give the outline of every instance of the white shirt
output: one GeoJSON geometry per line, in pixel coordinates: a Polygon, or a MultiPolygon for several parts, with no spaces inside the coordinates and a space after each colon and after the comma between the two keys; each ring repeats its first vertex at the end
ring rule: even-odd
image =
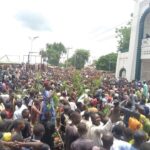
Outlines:
{"type": "Polygon", "coordinates": [[[77,108],[76,104],[73,102],[69,102],[69,104],[71,108],[71,110],[75,111],[77,108]]]}
{"type": "Polygon", "coordinates": [[[1,103],[0,106],[0,111],[1,111],[5,110],[5,107],[3,103],[1,103]]]}
{"type": "Polygon", "coordinates": [[[2,98],[3,98],[4,102],[9,99],[9,95],[7,94],[4,94],[0,95],[2,98]]]}
{"type": "Polygon", "coordinates": [[[84,104],[84,99],[87,99],[88,98],[88,94],[85,93],[83,94],[79,97],[78,102],[82,102],[80,103],[84,104]]]}
{"type": "Polygon", "coordinates": [[[111,148],[109,149],[112,150],[135,150],[137,149],[132,146],[132,145],[125,141],[119,140],[115,138],[114,139],[113,144],[111,148]]]}
{"type": "Polygon", "coordinates": [[[112,123],[110,119],[109,119],[107,123],[106,124],[102,126],[103,125],[95,126],[97,125],[92,125],[89,129],[88,134],[88,138],[92,139],[93,140],[95,145],[98,146],[102,146],[102,143],[101,138],[103,133],[107,131],[111,131],[112,129],[112,123]]]}
{"type": "Polygon", "coordinates": [[[28,109],[27,108],[23,103],[22,106],[16,110],[15,111],[13,117],[14,121],[16,119],[21,119],[22,117],[22,112],[24,109],[28,109]]]}
{"type": "Polygon", "coordinates": [[[88,131],[89,131],[89,130],[92,125],[92,124],[91,120],[87,121],[89,120],[82,119],[81,122],[85,123],[88,131]]]}

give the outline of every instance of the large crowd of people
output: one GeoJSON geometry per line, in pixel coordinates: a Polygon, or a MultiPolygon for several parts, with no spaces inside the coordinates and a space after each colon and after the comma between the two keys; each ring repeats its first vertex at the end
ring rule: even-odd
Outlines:
{"type": "Polygon", "coordinates": [[[78,71],[73,68],[48,68],[45,70],[36,70],[32,68],[28,68],[24,65],[20,65],[14,66],[0,66],[0,150],[150,150],[150,87],[148,81],[135,81],[129,82],[125,79],[116,79],[113,74],[107,73],[103,73],[92,68],[88,68],[78,71]]]}

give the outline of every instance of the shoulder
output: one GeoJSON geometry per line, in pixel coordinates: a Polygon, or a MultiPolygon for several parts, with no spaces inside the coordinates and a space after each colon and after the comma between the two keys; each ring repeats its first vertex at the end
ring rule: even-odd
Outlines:
{"type": "Polygon", "coordinates": [[[135,150],[133,146],[132,148],[132,145],[125,141],[119,140],[115,139],[117,140],[114,140],[114,142],[112,148],[117,149],[117,148],[122,149],[131,150],[135,150]]]}
{"type": "Polygon", "coordinates": [[[66,128],[66,132],[69,132],[72,128],[72,126],[71,125],[67,125],[66,128]]]}
{"type": "Polygon", "coordinates": [[[100,149],[99,147],[95,146],[91,149],[94,150],[106,150],[104,149],[100,149]]]}
{"type": "Polygon", "coordinates": [[[77,127],[69,125],[66,127],[66,134],[71,135],[73,135],[78,134],[77,127]]]}

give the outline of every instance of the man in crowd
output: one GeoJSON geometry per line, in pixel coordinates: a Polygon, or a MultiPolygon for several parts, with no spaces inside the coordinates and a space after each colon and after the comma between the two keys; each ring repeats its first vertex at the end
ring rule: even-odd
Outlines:
{"type": "Polygon", "coordinates": [[[79,138],[71,144],[71,150],[92,150],[93,146],[94,148],[94,144],[93,140],[88,139],[87,136],[87,131],[88,131],[85,123],[79,123],[78,128],[79,138]]]}

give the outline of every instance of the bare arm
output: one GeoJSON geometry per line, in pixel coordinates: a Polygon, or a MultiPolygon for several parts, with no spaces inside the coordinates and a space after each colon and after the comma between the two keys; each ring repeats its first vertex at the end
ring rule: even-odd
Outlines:
{"type": "Polygon", "coordinates": [[[41,111],[39,110],[34,106],[31,107],[32,111],[36,112],[37,114],[41,114],[41,111]]]}
{"type": "Polygon", "coordinates": [[[38,148],[42,146],[43,144],[43,143],[39,141],[34,141],[36,142],[17,142],[17,145],[20,147],[31,147],[38,148]]]}
{"type": "MultiPolygon", "coordinates": [[[[126,112],[130,113],[130,115],[134,116],[139,117],[140,114],[137,112],[133,110],[135,109],[130,108],[132,109],[126,108],[124,106],[126,102],[127,101],[124,101],[120,103],[120,107],[121,111],[123,111],[125,114],[126,112]]],[[[135,106],[136,106],[136,105],[135,104],[135,106]]]]}

